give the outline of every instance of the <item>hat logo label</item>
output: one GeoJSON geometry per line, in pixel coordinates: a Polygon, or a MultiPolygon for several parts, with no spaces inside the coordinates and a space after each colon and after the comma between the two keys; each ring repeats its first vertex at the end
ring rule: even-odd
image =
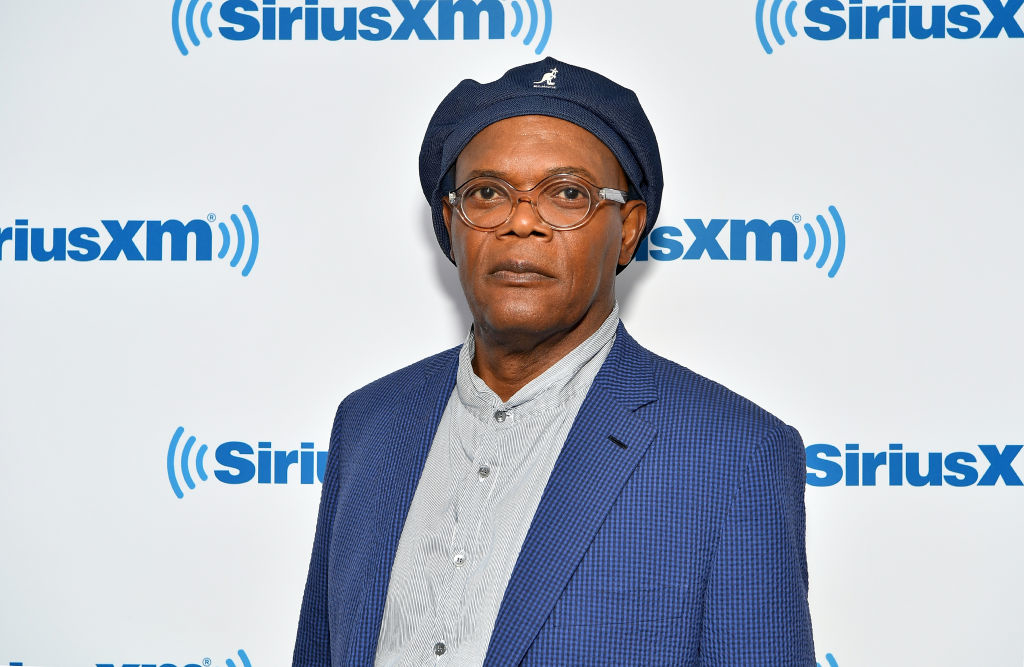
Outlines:
{"type": "Polygon", "coordinates": [[[545,73],[540,80],[533,83],[533,88],[546,88],[551,89],[556,88],[555,80],[557,76],[558,72],[557,68],[552,68],[549,72],[545,73]]]}

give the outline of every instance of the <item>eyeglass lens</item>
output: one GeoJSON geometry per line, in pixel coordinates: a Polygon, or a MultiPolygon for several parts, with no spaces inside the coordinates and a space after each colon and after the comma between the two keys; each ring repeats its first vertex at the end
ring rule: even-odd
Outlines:
{"type": "MultiPolygon", "coordinates": [[[[575,225],[585,218],[590,211],[592,199],[589,188],[583,183],[571,178],[559,177],[549,182],[542,183],[540,188],[528,195],[536,204],[536,210],[544,221],[555,227],[563,227],[575,225]]],[[[462,194],[462,211],[469,222],[480,227],[492,227],[500,225],[507,220],[520,197],[518,191],[510,190],[508,185],[497,179],[481,178],[473,180],[462,194]]]]}

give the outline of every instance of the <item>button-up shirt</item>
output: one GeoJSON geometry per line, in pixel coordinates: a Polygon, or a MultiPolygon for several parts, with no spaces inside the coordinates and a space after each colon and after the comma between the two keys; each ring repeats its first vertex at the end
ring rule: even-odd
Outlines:
{"type": "Polygon", "coordinates": [[[461,349],[455,386],[433,440],[402,531],[391,574],[376,655],[376,666],[479,665],[483,662],[498,610],[522,544],[558,455],[593,380],[612,347],[619,318],[617,304],[598,330],[571,352],[503,402],[473,371],[474,341],[472,330],[461,349]]]}

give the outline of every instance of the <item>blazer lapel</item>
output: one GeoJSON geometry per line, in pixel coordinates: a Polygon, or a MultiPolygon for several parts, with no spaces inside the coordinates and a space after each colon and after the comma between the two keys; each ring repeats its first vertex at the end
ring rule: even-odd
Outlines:
{"type": "Polygon", "coordinates": [[[612,349],[583,403],[552,471],[525,539],[499,609],[484,663],[489,666],[518,664],[545,621],[621,489],[657,433],[654,427],[634,414],[636,409],[657,399],[648,354],[628,334],[620,323],[612,349]]]}
{"type": "Polygon", "coordinates": [[[397,403],[382,469],[379,497],[375,498],[379,509],[375,537],[375,547],[368,552],[379,557],[367,568],[363,602],[355,617],[345,665],[372,665],[376,652],[391,570],[400,537],[425,461],[445,407],[455,384],[459,348],[455,348],[437,367],[426,373],[422,382],[412,384],[397,403]]]}

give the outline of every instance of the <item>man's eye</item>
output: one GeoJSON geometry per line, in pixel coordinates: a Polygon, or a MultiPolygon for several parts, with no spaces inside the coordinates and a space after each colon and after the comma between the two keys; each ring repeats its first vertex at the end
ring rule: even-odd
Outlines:
{"type": "Polygon", "coordinates": [[[565,185],[556,188],[547,195],[551,198],[553,202],[562,205],[578,205],[586,202],[588,199],[586,191],[577,186],[565,185]]]}
{"type": "Polygon", "coordinates": [[[491,201],[501,197],[501,192],[499,189],[492,186],[481,186],[472,190],[469,194],[470,198],[483,201],[491,201]]]}

